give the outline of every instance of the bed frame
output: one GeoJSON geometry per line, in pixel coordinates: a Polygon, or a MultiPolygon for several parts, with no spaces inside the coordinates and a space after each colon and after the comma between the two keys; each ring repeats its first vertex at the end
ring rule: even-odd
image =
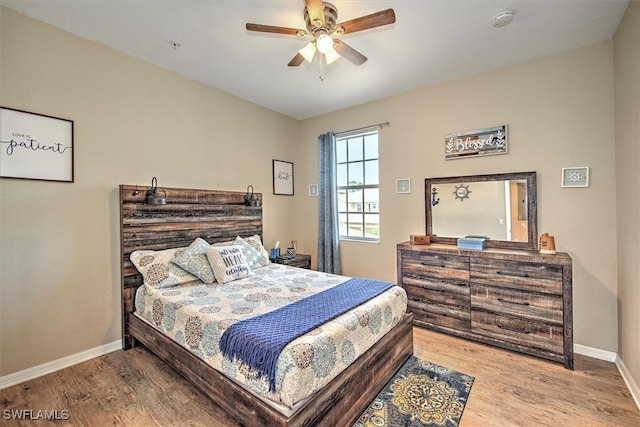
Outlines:
{"type": "Polygon", "coordinates": [[[133,315],[135,292],[142,283],[142,277],[131,263],[129,256],[133,251],[145,249],[158,250],[189,245],[198,236],[211,243],[232,240],[239,235],[245,237],[257,234],[262,236],[262,206],[245,206],[243,193],[239,192],[170,188],[163,188],[167,201],[167,205],[149,205],[145,203],[145,196],[150,187],[120,184],[122,282],[123,346],[125,350],[141,343],[170,365],[211,398],[212,402],[244,426],[311,426],[318,425],[351,426],[389,380],[413,352],[412,314],[408,314],[377,343],[330,383],[295,409],[291,415],[285,415],[217,371],[145,322],[133,315]]]}

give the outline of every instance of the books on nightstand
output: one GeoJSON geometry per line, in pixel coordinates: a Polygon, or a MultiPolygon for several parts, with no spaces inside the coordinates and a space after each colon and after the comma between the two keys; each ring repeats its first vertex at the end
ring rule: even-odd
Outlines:
{"type": "Polygon", "coordinates": [[[489,237],[485,236],[470,235],[462,238],[457,239],[457,245],[458,249],[477,250],[484,250],[486,246],[486,241],[489,237]]]}

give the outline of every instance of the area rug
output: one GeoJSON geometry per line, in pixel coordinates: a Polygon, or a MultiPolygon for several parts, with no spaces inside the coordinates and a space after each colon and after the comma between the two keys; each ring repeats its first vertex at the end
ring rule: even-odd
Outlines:
{"type": "Polygon", "coordinates": [[[412,355],[380,393],[360,417],[353,427],[399,427],[422,426],[458,427],[474,378],[470,376],[421,360],[412,355]]]}

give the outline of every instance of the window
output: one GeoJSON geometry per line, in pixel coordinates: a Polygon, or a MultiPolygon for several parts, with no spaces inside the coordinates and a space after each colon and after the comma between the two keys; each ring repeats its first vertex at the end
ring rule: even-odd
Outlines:
{"type": "Polygon", "coordinates": [[[347,239],[373,241],[379,241],[379,169],[378,146],[378,131],[373,131],[360,134],[336,138],[336,162],[339,230],[341,239],[347,239]]]}

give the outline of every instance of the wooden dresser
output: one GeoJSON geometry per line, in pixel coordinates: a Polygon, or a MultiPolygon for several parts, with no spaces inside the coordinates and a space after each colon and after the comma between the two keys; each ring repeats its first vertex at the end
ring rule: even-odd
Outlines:
{"type": "Polygon", "coordinates": [[[454,246],[441,244],[423,245],[412,245],[408,242],[397,244],[397,265],[398,283],[407,291],[409,311],[413,312],[415,325],[559,362],[569,369],[573,369],[572,284],[572,260],[568,254],[543,255],[533,251],[490,249],[480,251],[460,250],[454,246]]]}

